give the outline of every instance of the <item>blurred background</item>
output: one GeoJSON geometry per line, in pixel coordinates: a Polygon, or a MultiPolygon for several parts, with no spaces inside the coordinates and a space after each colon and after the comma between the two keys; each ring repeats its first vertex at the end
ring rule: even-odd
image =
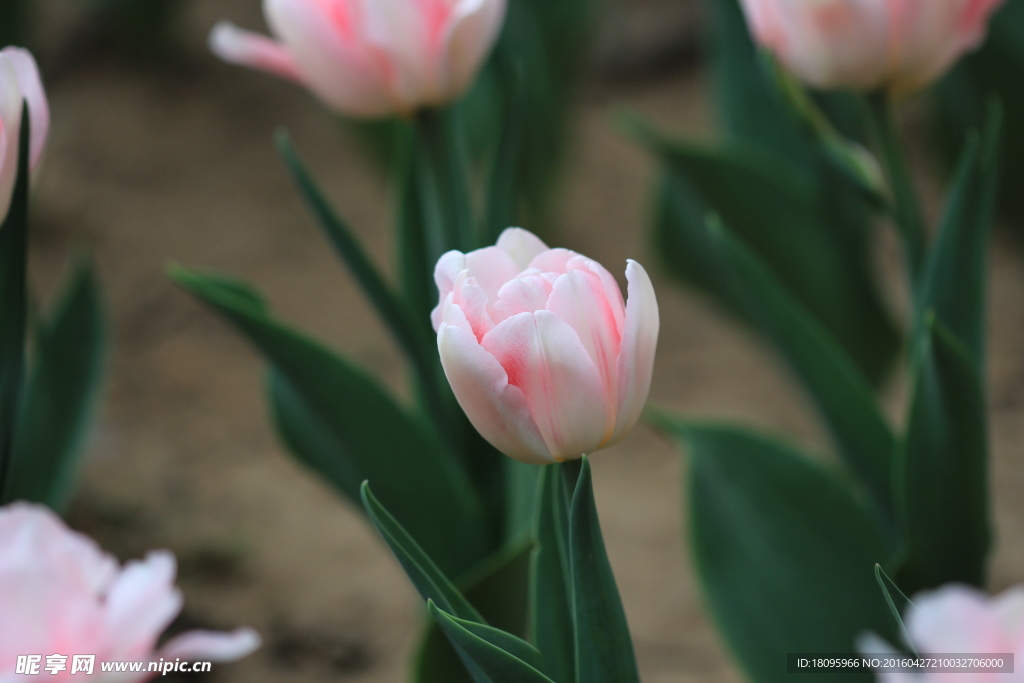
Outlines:
{"type": "MultiPolygon", "coordinates": [[[[113,330],[104,400],[81,481],[70,510],[70,523],[125,560],[159,547],[176,552],[187,607],[174,628],[254,626],[264,635],[265,647],[244,662],[215,668],[204,680],[221,682],[310,681],[394,682],[402,680],[420,620],[414,591],[382,542],[356,511],[288,456],[272,432],[263,398],[263,363],[234,331],[170,283],[163,271],[172,262],[233,273],[261,288],[278,314],[356,359],[400,393],[404,385],[398,351],[331,251],[294,189],[271,143],[275,127],[285,126],[324,187],[381,265],[393,263],[387,178],[371,162],[356,130],[341,125],[299,87],[218,62],[206,49],[206,36],[216,21],[226,17],[247,28],[265,30],[258,0],[36,0],[4,41],[30,45],[40,60],[51,101],[54,128],[35,194],[31,271],[36,298],[50,300],[71,254],[84,250],[95,256],[113,330]]],[[[651,269],[661,306],[662,329],[651,401],[681,413],[735,419],[788,435],[815,450],[827,451],[827,440],[791,380],[762,346],[705,301],[668,278],[648,240],[655,165],[616,125],[616,112],[627,109],[689,139],[712,139],[713,103],[707,68],[706,14],[700,0],[606,0],[601,8],[573,108],[570,141],[550,209],[547,241],[586,253],[620,276],[629,257],[651,269]]],[[[643,679],[649,683],[740,680],[712,629],[690,569],[680,491],[684,469],[675,449],[642,426],[623,443],[594,458],[597,495],[605,536],[634,636],[643,679]]],[[[1024,268],[1011,210],[994,239],[990,292],[989,381],[997,548],[990,572],[994,591],[1024,580],[1024,268]]],[[[924,193],[937,199],[946,179],[944,156],[930,143],[929,102],[912,104],[907,119],[924,193]]],[[[892,293],[899,290],[898,246],[881,229],[876,262],[892,293]]],[[[963,115],[949,96],[938,108],[947,123],[963,115]]],[[[894,411],[905,388],[891,386],[894,411]]],[[[907,304],[893,294],[888,304],[898,311],[907,304]]]]}

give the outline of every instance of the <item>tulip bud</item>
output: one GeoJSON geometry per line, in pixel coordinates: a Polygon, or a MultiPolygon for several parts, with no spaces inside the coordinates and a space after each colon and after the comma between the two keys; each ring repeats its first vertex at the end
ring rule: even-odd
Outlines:
{"type": "Polygon", "coordinates": [[[0,51],[0,223],[7,216],[18,171],[18,159],[23,103],[27,101],[30,118],[30,168],[34,169],[42,155],[49,129],[50,116],[48,104],[35,60],[27,50],[8,46],[0,51]]]}
{"type": "Polygon", "coordinates": [[[773,52],[780,61],[800,79],[818,88],[887,89],[893,92],[904,93],[922,88],[940,76],[965,52],[978,46],[984,39],[988,18],[1003,0],[741,0],[751,31],[758,42],[773,52]]]}
{"type": "MultiPolygon", "coordinates": [[[[966,585],[951,584],[917,595],[905,616],[905,624],[913,646],[920,653],[943,654],[951,653],[972,654],[985,660],[990,655],[1014,653],[1016,661],[1011,664],[1019,672],[1020,658],[1024,656],[1024,586],[1013,588],[993,598],[977,589],[966,585]]],[[[993,671],[980,673],[926,673],[914,675],[912,679],[905,673],[880,673],[877,679],[880,683],[898,683],[909,680],[919,683],[943,683],[954,680],[961,683],[987,683],[1000,677],[993,671]]],[[[872,634],[859,639],[858,648],[864,655],[896,653],[894,649],[877,636],[872,634]]],[[[1017,679],[1011,674],[1006,680],[1017,679]]]]}
{"type": "Polygon", "coordinates": [[[53,512],[39,505],[16,503],[0,509],[0,631],[0,681],[21,680],[15,673],[19,657],[30,655],[95,655],[93,676],[71,676],[72,660],[57,680],[95,679],[98,683],[134,683],[151,678],[144,667],[142,673],[102,673],[100,661],[191,660],[226,662],[246,657],[259,646],[260,638],[252,629],[241,628],[230,634],[195,630],[170,639],[159,652],[153,653],[158,637],[182,609],[182,595],[174,585],[175,559],[168,551],[151,552],[144,560],[129,562],[122,569],[114,557],[103,552],[90,538],[69,530],[53,512]]]}
{"type": "Polygon", "coordinates": [[[331,108],[344,115],[367,118],[410,113],[419,108],[438,106],[455,99],[469,87],[497,38],[505,15],[506,0],[264,0],[264,12],[272,32],[281,42],[221,22],[213,31],[209,40],[213,52],[226,61],[268,71],[304,84],[331,108]]]}
{"type": "Polygon", "coordinates": [[[434,272],[441,299],[432,314],[443,368],[457,398],[473,425],[496,449],[524,463],[543,464],[577,458],[618,442],[636,425],[648,395],[659,328],[659,314],[654,290],[646,272],[637,262],[627,262],[628,303],[624,304],[620,288],[611,274],[601,264],[567,249],[550,249],[529,231],[511,228],[503,232],[496,245],[467,253],[451,251],[441,257],[434,272]]]}

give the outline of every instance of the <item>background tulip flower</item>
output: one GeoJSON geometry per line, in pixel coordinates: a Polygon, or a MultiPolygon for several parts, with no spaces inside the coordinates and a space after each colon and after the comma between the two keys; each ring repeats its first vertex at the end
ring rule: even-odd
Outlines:
{"type": "Polygon", "coordinates": [[[419,108],[440,105],[456,98],[470,85],[497,37],[505,15],[506,0],[264,0],[264,13],[273,33],[281,42],[222,23],[213,30],[210,41],[212,51],[226,61],[268,71],[302,83],[338,113],[358,117],[379,117],[392,114],[407,114],[419,108]]]}
{"type": "Polygon", "coordinates": [[[27,50],[8,46],[0,51],[0,222],[7,215],[17,174],[19,141],[23,104],[27,100],[30,118],[30,168],[35,168],[43,152],[48,133],[50,120],[49,107],[35,60],[27,50]]]}
{"type": "Polygon", "coordinates": [[[529,231],[511,228],[503,232],[496,245],[467,253],[451,251],[441,257],[434,273],[441,300],[432,313],[442,364],[457,399],[474,426],[496,449],[518,460],[538,465],[578,458],[619,441],[636,425],[649,392],[659,325],[656,296],[646,271],[637,262],[627,262],[628,305],[612,275],[601,264],[567,249],[550,249],[529,231]]]}
{"type": "Polygon", "coordinates": [[[981,43],[985,35],[988,17],[1004,0],[741,0],[747,19],[756,40],[775,54],[780,61],[800,79],[815,87],[867,89],[885,88],[898,92],[907,92],[923,87],[941,75],[959,56],[981,43]]]}
{"type": "Polygon", "coordinates": [[[193,631],[174,638],[154,655],[157,638],[182,609],[182,595],[174,586],[175,560],[169,552],[151,552],[144,560],[128,562],[123,568],[89,538],[66,528],[60,519],[46,507],[16,502],[0,511],[0,683],[10,683],[32,677],[15,674],[18,655],[69,655],[67,670],[54,675],[44,672],[38,677],[53,681],[76,680],[128,683],[148,679],[152,674],[101,674],[100,661],[140,661],[158,658],[198,661],[232,661],[248,655],[259,646],[259,636],[247,627],[231,633],[193,631]],[[96,655],[94,674],[70,676],[70,656],[77,654],[96,655]]]}
{"type": "MultiPolygon", "coordinates": [[[[971,653],[978,655],[1014,653],[1014,671],[1020,671],[1020,663],[1024,657],[1024,586],[1013,588],[995,597],[990,597],[978,589],[963,585],[951,584],[916,596],[905,617],[905,625],[916,650],[921,653],[971,653]]],[[[877,680],[881,683],[953,683],[986,683],[1001,678],[997,673],[950,673],[930,672],[918,674],[880,673],[877,680]]],[[[892,648],[875,636],[870,636],[857,645],[864,654],[893,652],[892,648]]],[[[1004,676],[1008,680],[1020,680],[1017,676],[1004,676]]]]}

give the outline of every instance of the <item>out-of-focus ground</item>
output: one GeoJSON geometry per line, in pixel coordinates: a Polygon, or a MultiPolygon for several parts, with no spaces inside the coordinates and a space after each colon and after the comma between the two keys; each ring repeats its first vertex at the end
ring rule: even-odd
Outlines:
{"type": "MultiPolygon", "coordinates": [[[[182,625],[227,628],[248,623],[263,632],[266,644],[258,654],[236,665],[216,667],[210,679],[227,683],[346,681],[369,683],[401,681],[421,618],[414,592],[386,549],[356,511],[288,457],[271,432],[262,395],[262,362],[233,330],[169,283],[162,270],[170,261],[232,273],[259,286],[281,316],[333,345],[397,387],[403,382],[398,354],[301,204],[271,144],[273,129],[285,124],[318,177],[380,263],[390,263],[389,194],[356,147],[314,101],[297,87],[216,62],[202,47],[207,29],[222,16],[252,28],[261,26],[257,0],[202,0],[187,15],[185,56],[177,66],[155,72],[97,59],[63,69],[51,89],[54,130],[36,195],[31,275],[40,295],[50,297],[69,257],[78,248],[95,254],[114,331],[105,400],[71,518],[123,559],[168,547],[179,556],[186,607],[182,625]]],[[[711,116],[700,70],[683,68],[642,79],[631,68],[629,78],[593,79],[583,94],[554,240],[622,271],[629,256],[652,267],[661,306],[662,330],[651,400],[686,414],[730,418],[779,432],[821,450],[827,445],[802,399],[771,356],[704,303],[667,280],[648,246],[648,200],[654,169],[649,157],[615,131],[611,110],[623,104],[674,130],[706,138],[711,116]]],[[[594,457],[601,520],[647,683],[740,680],[712,629],[689,566],[681,492],[685,460],[646,427],[640,427],[622,444],[594,457]]],[[[1005,239],[996,239],[991,285],[990,392],[994,453],[993,479],[999,544],[991,572],[995,589],[1024,580],[1024,259],[1005,239]]]]}

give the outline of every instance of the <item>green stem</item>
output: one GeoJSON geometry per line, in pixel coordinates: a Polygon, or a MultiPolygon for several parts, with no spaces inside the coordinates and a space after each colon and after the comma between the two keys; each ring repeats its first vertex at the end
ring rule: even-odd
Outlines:
{"type": "Polygon", "coordinates": [[[887,93],[882,92],[869,95],[868,100],[872,132],[883,161],[893,201],[893,214],[901,239],[912,285],[915,290],[920,274],[925,246],[924,222],[919,202],[901,143],[892,103],[887,93]]]}
{"type": "Polygon", "coordinates": [[[458,128],[452,120],[453,110],[424,109],[418,112],[415,121],[417,142],[421,150],[422,163],[418,164],[422,196],[422,205],[431,253],[435,258],[451,248],[466,252],[477,247],[469,188],[464,165],[464,155],[459,140],[458,128]]]}
{"type": "Polygon", "coordinates": [[[560,465],[562,472],[562,480],[566,497],[568,503],[571,503],[576,489],[583,462],[582,458],[563,461],[560,465]]]}

